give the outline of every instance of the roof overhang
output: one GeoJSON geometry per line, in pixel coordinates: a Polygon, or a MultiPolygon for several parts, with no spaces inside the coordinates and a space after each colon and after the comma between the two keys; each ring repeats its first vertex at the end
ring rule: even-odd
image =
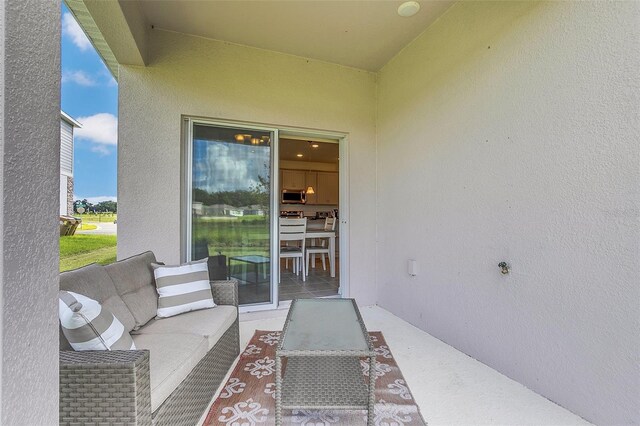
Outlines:
{"type": "Polygon", "coordinates": [[[148,62],[148,44],[153,31],[168,31],[217,40],[323,61],[373,72],[377,72],[394,56],[441,16],[454,2],[450,0],[435,1],[419,0],[422,7],[418,14],[409,18],[399,16],[397,10],[402,0],[377,1],[373,0],[312,0],[278,1],[274,0],[256,1],[243,0],[229,1],[192,1],[172,0],[154,1],[132,0],[64,0],[116,78],[119,64],[145,66],[148,62]]]}
{"type": "Polygon", "coordinates": [[[141,13],[138,3],[126,1],[76,0],[65,0],[67,6],[89,38],[115,79],[118,79],[118,64],[145,66],[147,62],[147,35],[148,27],[145,16],[141,13]]]}
{"type": "Polygon", "coordinates": [[[60,110],[61,115],[61,119],[65,121],[74,127],[79,128],[83,127],[82,126],[78,121],[74,119],[66,113],[64,111],[60,110]]]}

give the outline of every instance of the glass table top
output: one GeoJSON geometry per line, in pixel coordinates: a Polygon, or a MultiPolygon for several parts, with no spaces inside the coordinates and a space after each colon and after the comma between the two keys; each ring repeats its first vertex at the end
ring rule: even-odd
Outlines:
{"type": "Polygon", "coordinates": [[[282,350],[342,350],[369,351],[368,337],[364,333],[356,311],[357,307],[351,299],[297,299],[292,303],[284,337],[281,347],[282,350]]]}
{"type": "Polygon", "coordinates": [[[245,255],[241,256],[235,256],[228,259],[233,260],[243,261],[251,263],[267,263],[271,260],[269,259],[271,258],[260,255],[245,255]]]}

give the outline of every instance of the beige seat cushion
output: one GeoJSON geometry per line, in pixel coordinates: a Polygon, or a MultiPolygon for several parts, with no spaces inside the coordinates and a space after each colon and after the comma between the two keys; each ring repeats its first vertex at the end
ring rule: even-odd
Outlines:
{"type": "Polygon", "coordinates": [[[208,349],[210,349],[215,345],[226,330],[234,323],[237,318],[237,308],[233,306],[220,305],[213,308],[190,312],[177,315],[173,317],[153,320],[139,330],[132,332],[135,334],[164,334],[169,333],[192,334],[207,338],[208,342],[208,349]]]}
{"type": "Polygon", "coordinates": [[[137,349],[148,349],[150,353],[151,408],[154,413],[188,375],[197,364],[206,354],[208,350],[207,339],[193,334],[144,334],[132,336],[137,349]]]}
{"type": "MultiPolygon", "coordinates": [[[[90,264],[90,265],[74,270],[61,273],[59,279],[59,286],[60,290],[73,292],[85,296],[98,302],[115,316],[124,326],[126,332],[130,332],[135,326],[135,319],[125,303],[119,295],[112,280],[106,271],[104,266],[96,264],[90,264]]],[[[60,334],[60,350],[71,350],[71,347],[61,331],[60,334]]]]}
{"type": "Polygon", "coordinates": [[[153,270],[151,266],[152,263],[157,263],[155,256],[152,252],[148,251],[117,262],[106,266],[105,269],[113,281],[118,293],[135,318],[135,325],[134,330],[136,330],[156,316],[158,296],[155,285],[153,270]]]}

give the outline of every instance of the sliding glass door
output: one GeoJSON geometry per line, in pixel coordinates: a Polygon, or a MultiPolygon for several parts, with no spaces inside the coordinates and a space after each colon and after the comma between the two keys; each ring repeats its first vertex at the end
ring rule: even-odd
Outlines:
{"type": "Polygon", "coordinates": [[[186,258],[191,261],[208,257],[211,279],[236,278],[239,283],[239,300],[241,305],[263,304],[267,307],[275,307],[277,303],[276,289],[272,287],[272,255],[274,247],[272,229],[272,216],[278,217],[278,211],[271,211],[275,205],[272,177],[272,168],[274,163],[273,146],[277,132],[266,129],[231,127],[193,120],[187,120],[186,191],[186,235],[185,244],[186,258]]]}

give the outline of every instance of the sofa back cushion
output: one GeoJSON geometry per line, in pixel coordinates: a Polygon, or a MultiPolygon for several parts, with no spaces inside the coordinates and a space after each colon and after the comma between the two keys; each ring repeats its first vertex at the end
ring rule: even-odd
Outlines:
{"type": "MultiPolygon", "coordinates": [[[[98,302],[112,313],[124,326],[126,331],[128,332],[134,329],[136,323],[133,315],[123,300],[119,295],[113,282],[109,275],[106,271],[104,266],[96,264],[92,264],[75,270],[64,272],[60,274],[60,290],[74,292],[90,298],[98,302]]],[[[71,346],[60,329],[60,350],[72,350],[71,346]]]]}
{"type": "Polygon", "coordinates": [[[156,316],[157,310],[158,296],[155,285],[152,263],[157,263],[155,256],[151,251],[142,253],[106,266],[105,267],[106,271],[113,281],[117,292],[131,312],[135,320],[135,325],[133,329],[137,330],[156,316]]]}

